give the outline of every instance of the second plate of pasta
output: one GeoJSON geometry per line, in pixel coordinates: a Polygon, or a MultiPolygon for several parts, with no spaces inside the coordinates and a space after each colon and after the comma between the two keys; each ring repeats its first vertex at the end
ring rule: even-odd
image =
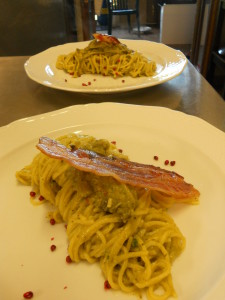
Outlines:
{"type": "Polygon", "coordinates": [[[109,76],[105,76],[98,74],[84,74],[79,77],[75,78],[70,74],[62,70],[56,68],[57,59],[59,55],[66,55],[78,49],[83,49],[89,45],[90,41],[65,44],[50,48],[40,53],[29,58],[26,62],[24,67],[27,74],[31,79],[43,85],[53,88],[75,92],[90,93],[107,93],[124,92],[149,87],[163,83],[181,74],[187,64],[187,60],[184,54],[180,51],[169,47],[163,44],[142,40],[120,40],[120,42],[126,45],[130,49],[138,52],[146,58],[155,62],[156,66],[155,73],[151,76],[145,76],[134,78],[130,76],[120,76],[116,77],[109,76]]]}

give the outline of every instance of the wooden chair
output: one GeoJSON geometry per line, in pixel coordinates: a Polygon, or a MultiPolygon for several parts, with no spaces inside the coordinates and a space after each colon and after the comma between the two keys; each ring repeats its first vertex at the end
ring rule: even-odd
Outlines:
{"type": "Polygon", "coordinates": [[[140,29],[139,10],[139,0],[132,0],[134,1],[128,0],[107,0],[108,16],[108,34],[111,35],[112,33],[112,23],[113,15],[127,15],[128,24],[129,28],[129,33],[131,30],[131,25],[130,16],[132,15],[136,15],[137,26],[138,32],[138,36],[140,36],[140,29]],[[132,2],[134,2],[134,3],[133,7],[132,7],[128,5],[132,2]]]}

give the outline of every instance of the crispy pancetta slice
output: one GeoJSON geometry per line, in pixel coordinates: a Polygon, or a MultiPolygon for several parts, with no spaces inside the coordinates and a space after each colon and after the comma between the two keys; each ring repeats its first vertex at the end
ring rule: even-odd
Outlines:
{"type": "Polygon", "coordinates": [[[58,142],[47,137],[41,137],[37,146],[40,151],[49,157],[62,160],[79,170],[93,173],[99,176],[110,176],[118,181],[132,186],[150,189],[150,190],[159,192],[167,196],[177,199],[187,199],[189,198],[198,199],[200,194],[198,190],[193,187],[193,185],[185,182],[182,176],[174,172],[150,165],[129,161],[114,157],[108,157],[100,155],[92,151],[81,149],[71,150],[58,142]]]}

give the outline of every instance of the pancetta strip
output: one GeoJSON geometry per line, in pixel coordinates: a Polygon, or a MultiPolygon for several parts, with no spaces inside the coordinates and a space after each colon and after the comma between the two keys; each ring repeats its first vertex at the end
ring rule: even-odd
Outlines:
{"type": "Polygon", "coordinates": [[[110,176],[122,183],[128,184],[133,186],[145,188],[160,192],[177,199],[195,198],[199,198],[199,192],[190,184],[185,182],[183,177],[174,172],[168,171],[155,166],[137,163],[113,157],[113,158],[102,156],[92,151],[84,150],[83,149],[71,150],[58,142],[47,137],[41,137],[37,146],[40,151],[49,157],[66,161],[68,163],[72,166],[82,171],[93,173],[100,176],[110,176]]]}

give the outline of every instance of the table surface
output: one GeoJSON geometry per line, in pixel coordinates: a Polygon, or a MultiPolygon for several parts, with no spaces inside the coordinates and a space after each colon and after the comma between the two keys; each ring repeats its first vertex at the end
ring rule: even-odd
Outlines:
{"type": "Polygon", "coordinates": [[[90,94],[76,93],[58,90],[46,87],[32,81],[26,74],[24,68],[24,64],[28,57],[0,57],[0,126],[6,125],[18,119],[24,118],[48,112],[70,106],[78,104],[109,102],[114,102],[153,106],[158,106],[165,107],[199,117],[221,130],[225,132],[225,102],[222,98],[189,62],[181,75],[165,83],[155,86],[125,93],[103,94],[90,94]]]}

